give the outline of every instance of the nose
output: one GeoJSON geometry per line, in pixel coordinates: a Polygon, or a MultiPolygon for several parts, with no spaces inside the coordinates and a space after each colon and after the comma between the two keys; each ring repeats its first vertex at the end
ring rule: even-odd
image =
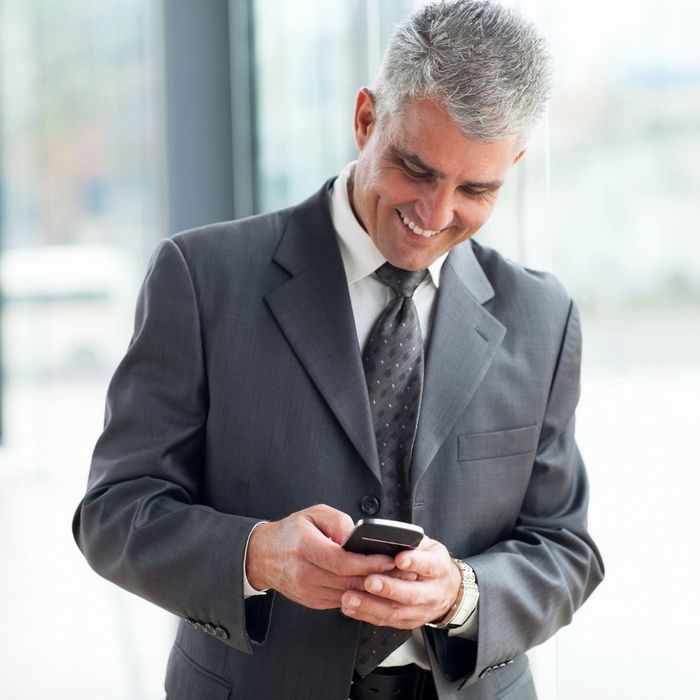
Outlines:
{"type": "Polygon", "coordinates": [[[455,203],[453,197],[453,193],[444,187],[432,186],[424,191],[421,197],[416,201],[415,206],[416,215],[419,217],[419,225],[424,229],[434,231],[438,231],[450,225],[453,221],[455,217],[455,203]]]}

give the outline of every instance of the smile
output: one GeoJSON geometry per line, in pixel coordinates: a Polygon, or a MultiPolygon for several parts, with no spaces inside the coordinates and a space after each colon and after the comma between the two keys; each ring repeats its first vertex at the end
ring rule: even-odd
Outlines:
{"type": "Polygon", "coordinates": [[[440,233],[440,231],[430,230],[425,230],[420,227],[413,221],[407,217],[397,210],[398,214],[405,225],[414,233],[425,238],[431,238],[440,233]]]}

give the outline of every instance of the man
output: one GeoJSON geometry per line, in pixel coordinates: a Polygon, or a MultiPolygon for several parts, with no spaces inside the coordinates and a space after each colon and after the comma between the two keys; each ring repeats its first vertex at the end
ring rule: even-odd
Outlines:
{"type": "Polygon", "coordinates": [[[286,211],[187,232],[162,242],[152,261],[139,300],[133,341],[110,386],[105,429],[95,449],[88,490],[74,521],[75,540],[98,573],[182,618],[166,676],[166,692],[173,700],[187,699],[534,698],[535,694],[524,653],[563,626],[602,578],[602,562],[586,530],[587,482],[574,437],[574,412],[578,397],[580,350],[579,315],[568,297],[552,276],[523,269],[470,240],[491,213],[508,170],[524,153],[524,140],[543,107],[548,90],[548,64],[541,42],[529,23],[490,1],[464,0],[424,7],[395,31],[374,90],[362,89],[357,96],[354,127],[359,159],[307,201],[286,211]],[[411,520],[428,534],[417,549],[391,557],[348,553],[341,547],[356,520],[371,516],[411,520]]]}

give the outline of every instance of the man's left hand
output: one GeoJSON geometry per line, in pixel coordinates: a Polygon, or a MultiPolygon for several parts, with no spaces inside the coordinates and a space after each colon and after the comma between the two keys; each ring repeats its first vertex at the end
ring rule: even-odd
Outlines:
{"type": "Polygon", "coordinates": [[[341,597],[342,612],[349,617],[376,625],[405,629],[417,628],[427,623],[441,620],[445,617],[457,598],[461,581],[461,573],[444,546],[435,540],[425,537],[418,548],[400,553],[395,557],[396,570],[387,574],[373,574],[364,578],[364,591],[348,590],[341,597]]]}

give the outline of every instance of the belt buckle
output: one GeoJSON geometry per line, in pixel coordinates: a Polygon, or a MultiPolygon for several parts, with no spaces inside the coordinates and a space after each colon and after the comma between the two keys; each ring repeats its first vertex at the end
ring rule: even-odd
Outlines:
{"type": "Polygon", "coordinates": [[[413,663],[405,666],[385,667],[378,667],[363,678],[356,675],[353,681],[350,696],[351,700],[399,700],[403,698],[422,697],[416,694],[417,689],[422,692],[423,682],[418,689],[421,673],[429,675],[413,663]]]}

